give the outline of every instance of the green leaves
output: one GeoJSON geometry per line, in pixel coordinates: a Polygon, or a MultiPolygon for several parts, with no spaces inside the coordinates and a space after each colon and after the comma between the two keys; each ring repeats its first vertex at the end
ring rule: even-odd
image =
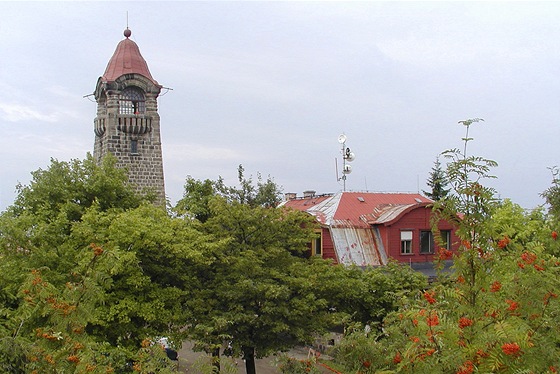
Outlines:
{"type": "Polygon", "coordinates": [[[560,169],[556,166],[550,168],[552,176],[552,182],[550,187],[544,191],[541,195],[546,201],[548,205],[549,213],[557,226],[560,221],[560,169]]]}
{"type": "Polygon", "coordinates": [[[142,357],[141,341],[164,335],[182,341],[181,329],[188,322],[183,307],[193,278],[184,270],[200,258],[201,234],[192,228],[189,221],[171,218],[163,208],[141,202],[146,200],[127,185],[126,171],[116,168],[114,160],[109,157],[97,166],[89,156],[85,161],[58,162],[53,160],[49,168],[35,172],[30,186],[21,186],[15,203],[0,218],[1,280],[3,288],[1,329],[15,337],[11,343],[25,348],[24,370],[79,372],[104,370],[123,366],[130,359],[147,367],[157,366],[161,369],[166,365],[164,360],[148,365],[149,355],[142,357]]]}
{"type": "Polygon", "coordinates": [[[213,351],[229,340],[233,356],[243,356],[252,368],[254,355],[260,357],[291,348],[296,344],[309,341],[315,333],[326,328],[327,303],[316,296],[313,287],[318,285],[309,281],[309,263],[304,255],[314,235],[315,220],[307,214],[297,211],[274,208],[278,189],[271,180],[256,185],[243,177],[243,169],[239,168],[240,188],[225,187],[220,179],[216,182],[197,182],[189,179],[184,198],[178,205],[181,216],[198,218],[201,223],[195,225],[214,243],[204,254],[205,262],[199,262],[194,269],[198,286],[193,289],[193,296],[185,303],[193,318],[189,335],[208,351],[213,351]]]}

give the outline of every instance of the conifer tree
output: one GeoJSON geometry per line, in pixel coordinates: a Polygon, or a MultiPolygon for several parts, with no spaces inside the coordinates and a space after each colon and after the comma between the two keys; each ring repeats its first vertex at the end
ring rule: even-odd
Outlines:
{"type": "Polygon", "coordinates": [[[439,160],[439,157],[437,157],[432,168],[428,179],[426,183],[431,189],[431,192],[427,191],[422,191],[426,196],[435,201],[441,200],[449,195],[450,189],[446,188],[448,184],[448,180],[439,160]]]}

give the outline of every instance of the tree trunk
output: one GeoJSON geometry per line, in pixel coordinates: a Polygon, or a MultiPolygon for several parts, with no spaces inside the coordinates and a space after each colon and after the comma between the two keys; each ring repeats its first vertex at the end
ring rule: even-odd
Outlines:
{"type": "Polygon", "coordinates": [[[242,347],[244,361],[245,359],[246,374],[256,374],[255,359],[255,351],[254,347],[242,347]]]}
{"type": "Polygon", "coordinates": [[[216,347],[212,352],[212,364],[214,368],[214,372],[219,373],[220,373],[221,368],[220,365],[220,347],[216,347]]]}

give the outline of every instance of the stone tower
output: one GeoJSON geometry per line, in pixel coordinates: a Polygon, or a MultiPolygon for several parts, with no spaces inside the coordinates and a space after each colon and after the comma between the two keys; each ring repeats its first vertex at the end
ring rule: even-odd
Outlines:
{"type": "Polygon", "coordinates": [[[164,204],[165,200],[163,165],[160,131],[160,118],[158,112],[157,99],[162,87],[151,75],[146,62],[142,56],[136,43],[129,39],[131,32],[127,27],[124,33],[125,39],[119,43],[103,75],[98,79],[94,95],[97,105],[97,115],[94,121],[95,142],[94,147],[94,158],[99,163],[106,154],[111,153],[117,158],[119,167],[127,169],[130,181],[140,192],[146,188],[154,190],[158,196],[159,203],[164,204]]]}

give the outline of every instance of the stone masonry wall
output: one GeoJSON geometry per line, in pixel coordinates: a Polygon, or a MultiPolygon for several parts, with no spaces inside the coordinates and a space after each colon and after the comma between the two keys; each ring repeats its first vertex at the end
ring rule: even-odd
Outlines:
{"type": "Polygon", "coordinates": [[[160,120],[157,111],[157,94],[159,90],[155,93],[153,87],[141,87],[149,83],[144,80],[137,82],[141,77],[133,76],[123,77],[123,82],[115,82],[115,88],[123,88],[133,83],[146,91],[146,112],[138,115],[126,114],[119,114],[119,107],[118,98],[121,90],[108,90],[99,95],[97,116],[94,121],[95,140],[94,145],[94,158],[98,162],[109,153],[113,154],[117,159],[117,166],[127,169],[130,182],[135,185],[137,190],[141,191],[147,188],[153,190],[157,193],[160,205],[165,203],[165,192],[162,150],[160,132],[160,120]],[[132,152],[132,142],[136,140],[136,152],[132,152]]]}

